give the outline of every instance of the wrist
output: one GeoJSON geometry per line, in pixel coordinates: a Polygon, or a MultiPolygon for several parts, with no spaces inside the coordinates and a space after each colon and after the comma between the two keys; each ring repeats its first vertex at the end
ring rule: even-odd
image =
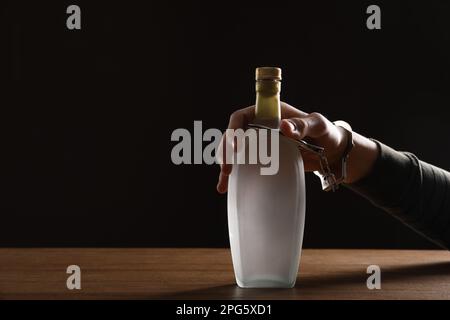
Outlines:
{"type": "Polygon", "coordinates": [[[340,167],[342,163],[342,159],[347,148],[348,143],[347,134],[344,128],[343,128],[339,126],[334,126],[336,132],[335,134],[338,138],[336,143],[337,147],[335,148],[333,153],[327,156],[330,166],[332,169],[336,169],[340,167]]]}
{"type": "Polygon", "coordinates": [[[379,152],[377,144],[373,141],[355,132],[354,131],[353,136],[354,146],[349,155],[347,163],[347,176],[344,183],[349,184],[354,183],[360,180],[368,175],[372,170],[376,160],[377,160],[379,152]]]}
{"type": "Polygon", "coordinates": [[[326,155],[322,154],[320,157],[320,164],[321,170],[313,172],[321,179],[322,189],[326,191],[332,190],[335,191],[341,183],[345,183],[347,175],[347,163],[349,155],[354,146],[353,135],[351,126],[346,121],[335,121],[332,134],[337,139],[336,147],[332,149],[333,159],[330,154],[326,155]],[[337,157],[339,161],[336,160],[337,157]]]}

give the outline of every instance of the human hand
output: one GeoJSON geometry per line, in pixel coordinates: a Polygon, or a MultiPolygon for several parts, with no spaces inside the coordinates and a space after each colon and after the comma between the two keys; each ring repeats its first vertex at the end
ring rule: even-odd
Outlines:
{"type": "MultiPolygon", "coordinates": [[[[286,103],[281,102],[281,117],[280,130],[285,136],[296,139],[304,139],[325,149],[325,155],[329,162],[330,167],[333,167],[335,163],[340,161],[345,150],[347,141],[345,134],[344,129],[336,126],[322,115],[318,113],[306,113],[295,108],[286,103]]],[[[235,129],[244,128],[253,121],[255,110],[255,106],[251,106],[246,108],[235,111],[230,118],[228,129],[235,129]]],[[[228,182],[228,177],[231,173],[232,169],[232,164],[222,164],[217,187],[218,192],[223,193],[227,192],[228,182]]],[[[301,151],[304,163],[305,171],[315,171],[320,169],[320,164],[318,156],[308,151],[301,151]]]]}

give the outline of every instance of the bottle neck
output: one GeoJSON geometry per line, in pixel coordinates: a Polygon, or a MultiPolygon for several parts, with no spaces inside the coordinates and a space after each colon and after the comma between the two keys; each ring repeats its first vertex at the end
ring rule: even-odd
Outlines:
{"type": "Polygon", "coordinates": [[[276,80],[260,80],[256,82],[256,98],[255,119],[255,123],[276,129],[278,128],[281,120],[280,99],[281,82],[276,80]]]}

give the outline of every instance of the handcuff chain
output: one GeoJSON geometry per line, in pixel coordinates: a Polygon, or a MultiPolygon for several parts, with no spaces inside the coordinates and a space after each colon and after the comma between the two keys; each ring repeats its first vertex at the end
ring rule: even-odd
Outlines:
{"type": "Polygon", "coordinates": [[[339,185],[338,185],[335,174],[332,171],[329,165],[328,159],[324,154],[324,148],[316,146],[301,140],[294,140],[303,142],[299,146],[299,150],[303,149],[307,151],[311,152],[317,155],[319,159],[320,168],[321,168],[320,172],[322,173],[322,179],[324,179],[331,188],[333,192],[337,190],[339,185]],[[314,149],[310,147],[314,146],[314,149]]]}

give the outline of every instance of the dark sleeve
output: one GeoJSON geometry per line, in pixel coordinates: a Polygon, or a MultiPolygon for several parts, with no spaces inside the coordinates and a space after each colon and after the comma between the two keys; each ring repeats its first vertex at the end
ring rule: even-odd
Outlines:
{"type": "Polygon", "coordinates": [[[450,249],[450,173],[442,169],[421,161],[414,155],[410,153],[397,151],[375,140],[379,149],[379,156],[371,173],[361,180],[347,187],[366,198],[376,206],[387,212],[428,239],[441,247],[450,249]]]}

